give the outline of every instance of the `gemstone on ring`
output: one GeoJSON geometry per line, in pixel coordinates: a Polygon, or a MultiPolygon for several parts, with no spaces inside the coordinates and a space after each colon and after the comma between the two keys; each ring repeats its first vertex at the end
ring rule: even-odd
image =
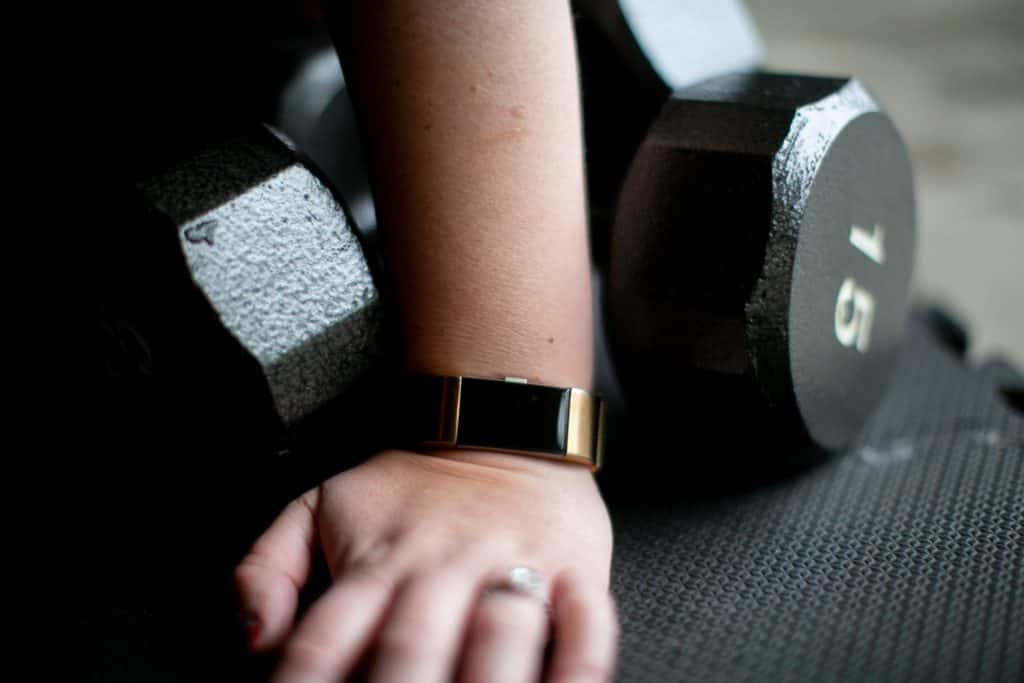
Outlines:
{"type": "Polygon", "coordinates": [[[546,597],[545,579],[538,571],[526,566],[514,566],[507,571],[500,582],[487,588],[485,592],[509,591],[523,595],[534,599],[541,603],[548,612],[550,612],[550,604],[546,597]]]}
{"type": "Polygon", "coordinates": [[[544,599],[544,579],[539,572],[525,566],[517,566],[509,569],[507,573],[507,581],[510,588],[523,593],[542,600],[544,599]]]}

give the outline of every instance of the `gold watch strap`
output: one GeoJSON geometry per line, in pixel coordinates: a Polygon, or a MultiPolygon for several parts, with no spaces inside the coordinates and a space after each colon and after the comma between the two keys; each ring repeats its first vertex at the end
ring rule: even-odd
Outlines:
{"type": "Polygon", "coordinates": [[[414,375],[410,377],[409,392],[414,441],[419,446],[429,448],[455,448],[489,450],[550,458],[586,465],[595,473],[601,468],[603,457],[604,401],[584,389],[554,387],[530,383],[518,378],[491,379],[478,377],[414,375]]]}

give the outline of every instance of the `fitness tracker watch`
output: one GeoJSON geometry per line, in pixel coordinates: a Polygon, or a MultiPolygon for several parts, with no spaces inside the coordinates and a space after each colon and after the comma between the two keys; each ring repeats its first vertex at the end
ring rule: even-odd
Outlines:
{"type": "Polygon", "coordinates": [[[412,440],[418,447],[433,448],[481,449],[544,457],[586,465],[595,473],[600,469],[603,459],[604,401],[585,390],[532,384],[521,378],[488,379],[475,377],[414,375],[409,377],[410,427],[413,431],[412,440]]]}

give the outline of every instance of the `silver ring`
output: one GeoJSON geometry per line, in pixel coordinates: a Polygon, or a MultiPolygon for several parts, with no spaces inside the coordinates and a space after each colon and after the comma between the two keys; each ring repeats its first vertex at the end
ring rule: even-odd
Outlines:
{"type": "Polygon", "coordinates": [[[528,566],[514,566],[507,571],[500,581],[488,587],[485,592],[508,591],[524,595],[538,601],[550,612],[550,605],[546,595],[546,581],[540,573],[528,566]]]}

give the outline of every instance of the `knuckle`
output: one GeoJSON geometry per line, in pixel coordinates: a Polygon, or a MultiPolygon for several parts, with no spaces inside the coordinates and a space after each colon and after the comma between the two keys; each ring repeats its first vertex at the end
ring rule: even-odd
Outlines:
{"type": "Polygon", "coordinates": [[[492,558],[502,557],[515,558],[525,557],[532,558],[536,561],[536,557],[544,546],[508,533],[490,533],[484,537],[476,539],[476,551],[485,557],[492,558]]]}
{"type": "Polygon", "coordinates": [[[365,564],[357,567],[348,573],[347,578],[358,583],[361,588],[371,592],[389,591],[393,589],[397,579],[395,570],[389,566],[376,564],[365,564]]]}
{"type": "Polygon", "coordinates": [[[358,583],[362,589],[375,592],[393,590],[399,582],[403,571],[401,563],[386,554],[389,550],[382,548],[373,550],[367,555],[349,562],[343,571],[341,577],[358,583]]]}
{"type": "Polygon", "coordinates": [[[386,561],[393,551],[394,547],[394,543],[387,539],[378,539],[350,552],[350,558],[347,563],[349,570],[360,570],[366,568],[371,568],[386,561]]]}

